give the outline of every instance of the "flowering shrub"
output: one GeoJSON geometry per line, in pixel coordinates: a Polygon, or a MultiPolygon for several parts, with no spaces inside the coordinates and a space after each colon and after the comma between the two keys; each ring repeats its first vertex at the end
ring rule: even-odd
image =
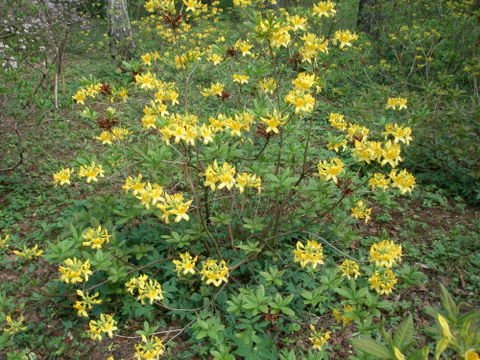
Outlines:
{"type": "Polygon", "coordinates": [[[101,160],[92,156],[79,159],[76,166],[60,169],[52,177],[57,187],[79,186],[91,193],[92,211],[82,219],[72,220],[71,235],[50,247],[45,258],[59,266],[59,291],[77,299],[70,304],[80,317],[90,318],[84,327],[93,341],[134,331],[140,320],[147,320],[134,349],[136,359],[153,359],[174,351],[170,344],[178,335],[187,334],[190,341],[197,343],[196,355],[210,354],[216,359],[276,359],[291,352],[309,359],[323,358],[336,347],[329,341],[350,326],[360,332],[371,332],[381,312],[393,309],[388,296],[404,286],[396,270],[402,259],[402,246],[389,240],[387,234],[360,240],[357,230],[376,218],[375,202],[412,192],[416,178],[401,166],[403,149],[411,139],[412,129],[399,121],[409,102],[399,94],[385,94],[383,112],[392,121],[384,123],[384,132],[369,128],[327,101],[322,94],[336,75],[336,68],[325,65],[358,50],[359,36],[350,30],[334,28],[337,5],[331,1],[318,1],[311,8],[299,7],[280,9],[262,1],[234,0],[234,13],[239,19],[238,25],[222,22],[222,11],[214,1],[210,6],[195,0],[148,0],[144,6],[151,15],[146,21],[161,40],[161,46],[142,55],[128,88],[99,82],[87,84],[72,97],[85,118],[95,119],[102,129],[95,140],[105,147],[101,160]],[[94,191],[105,191],[111,196],[93,197],[94,191]],[[181,320],[181,329],[171,329],[181,320]]]}

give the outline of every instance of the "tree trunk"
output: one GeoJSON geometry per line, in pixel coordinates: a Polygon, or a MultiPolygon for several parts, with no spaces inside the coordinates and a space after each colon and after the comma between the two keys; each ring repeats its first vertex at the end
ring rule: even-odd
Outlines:
{"type": "Polygon", "coordinates": [[[110,50],[113,57],[119,61],[131,59],[135,46],[132,37],[132,31],[128,13],[126,0],[108,0],[107,14],[109,25],[110,50]]]}
{"type": "Polygon", "coordinates": [[[359,0],[358,12],[357,19],[357,29],[366,33],[371,34],[372,28],[372,7],[376,0],[359,0]]]}

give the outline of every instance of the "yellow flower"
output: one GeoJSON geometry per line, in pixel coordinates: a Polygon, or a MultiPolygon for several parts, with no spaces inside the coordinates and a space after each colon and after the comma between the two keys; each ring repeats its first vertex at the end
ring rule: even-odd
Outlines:
{"type": "Polygon", "coordinates": [[[310,94],[300,90],[295,89],[286,94],[285,101],[295,106],[295,113],[309,113],[313,111],[315,106],[315,98],[310,94]]]}
{"type": "Polygon", "coordinates": [[[376,188],[380,188],[384,190],[387,189],[390,183],[390,179],[388,178],[384,175],[380,173],[375,173],[372,178],[368,181],[370,187],[374,189],[376,188]]]}
{"type": "Polygon", "coordinates": [[[354,278],[352,279],[356,279],[360,274],[359,268],[360,269],[359,265],[356,261],[347,259],[342,262],[340,266],[339,266],[343,276],[347,277],[349,279],[354,278]]]}
{"type": "Polygon", "coordinates": [[[235,182],[235,178],[234,177],[236,173],[235,167],[226,162],[220,168],[215,160],[213,164],[208,166],[206,170],[204,175],[205,179],[204,185],[210,187],[213,192],[216,188],[221,189],[225,187],[230,190],[234,186],[235,182]],[[219,183],[217,188],[217,183],[219,183]]]}
{"type": "Polygon", "coordinates": [[[201,278],[207,285],[212,284],[217,287],[221,285],[222,282],[228,282],[229,270],[227,265],[225,261],[223,260],[220,261],[212,259],[207,259],[203,264],[202,270],[199,272],[202,276],[201,278]]]}
{"type": "Polygon", "coordinates": [[[314,15],[321,17],[323,16],[326,17],[330,17],[335,16],[336,12],[335,8],[335,4],[331,1],[321,1],[317,4],[314,4],[312,10],[314,15]]]}
{"type": "Polygon", "coordinates": [[[249,79],[249,76],[245,75],[238,74],[234,74],[232,77],[233,81],[238,83],[241,84],[247,84],[249,79]]]}
{"type": "Polygon", "coordinates": [[[165,351],[165,347],[161,339],[156,336],[151,336],[149,339],[142,335],[142,342],[135,344],[135,359],[140,360],[157,360],[163,355],[165,351]]]}
{"type": "Polygon", "coordinates": [[[95,138],[100,141],[102,144],[107,145],[112,145],[114,138],[113,134],[111,132],[107,131],[102,131],[100,135],[95,138]]]}
{"type": "Polygon", "coordinates": [[[284,126],[286,117],[281,118],[281,114],[279,114],[275,109],[273,113],[274,114],[270,114],[266,117],[262,117],[260,120],[267,126],[266,130],[266,134],[272,132],[276,134],[280,133],[279,132],[278,126],[284,126]]]}
{"type": "Polygon", "coordinates": [[[397,170],[392,170],[389,175],[390,179],[392,180],[393,186],[397,187],[400,190],[401,194],[405,194],[407,192],[412,192],[413,189],[415,184],[415,177],[409,173],[408,172],[408,171],[404,169],[397,174],[397,170]]]}
{"type": "Polygon", "coordinates": [[[322,350],[322,349],[327,343],[331,336],[331,332],[330,331],[322,332],[318,332],[313,325],[310,325],[310,329],[311,331],[309,339],[312,344],[312,349],[315,350],[322,350]]]}
{"type": "Polygon", "coordinates": [[[150,66],[152,63],[152,55],[150,53],[146,53],[142,55],[141,56],[141,61],[142,61],[144,65],[150,66]]]}
{"type": "Polygon", "coordinates": [[[73,169],[64,168],[59,171],[58,172],[53,174],[53,181],[56,186],[59,185],[71,184],[70,179],[71,175],[75,172],[74,171],[73,169]]]}
{"type": "Polygon", "coordinates": [[[316,78],[315,74],[309,74],[305,72],[302,72],[297,75],[296,79],[292,80],[292,82],[295,88],[299,90],[308,91],[315,84],[316,78]]]}
{"type": "Polygon", "coordinates": [[[412,130],[410,127],[402,127],[396,124],[387,124],[385,127],[385,132],[383,132],[383,134],[387,139],[390,134],[394,139],[394,143],[402,142],[408,145],[412,138],[411,136],[412,130]]]}
{"type": "Polygon", "coordinates": [[[111,235],[109,235],[107,229],[101,228],[103,227],[99,225],[96,229],[92,228],[88,228],[86,232],[84,233],[82,237],[84,240],[82,243],[83,246],[87,246],[93,249],[101,249],[104,244],[109,242],[111,235]]]}
{"type": "Polygon", "coordinates": [[[405,98],[402,98],[398,97],[396,98],[388,98],[387,102],[386,109],[400,110],[408,108],[407,107],[407,101],[409,101],[405,98]]]}
{"type": "Polygon", "coordinates": [[[122,188],[126,191],[128,191],[132,190],[133,194],[136,195],[142,192],[145,188],[145,183],[142,182],[142,176],[140,173],[136,178],[132,178],[131,176],[127,177],[125,183],[122,188]]]}
{"type": "Polygon", "coordinates": [[[125,128],[115,127],[113,128],[112,129],[112,134],[115,140],[122,140],[131,133],[128,129],[125,128]]]}
{"type": "Polygon", "coordinates": [[[349,31],[350,30],[339,30],[334,33],[334,42],[337,43],[337,41],[340,45],[339,44],[340,49],[342,49],[346,47],[351,47],[352,45],[352,41],[354,41],[358,39],[358,35],[349,31]]]}
{"type": "Polygon", "coordinates": [[[113,336],[113,331],[117,330],[116,322],[111,315],[107,314],[101,314],[99,320],[90,320],[89,325],[89,331],[91,339],[96,340],[101,340],[104,333],[108,335],[111,339],[113,336]]]}
{"type": "Polygon", "coordinates": [[[350,124],[347,129],[347,133],[346,136],[348,140],[353,141],[357,140],[358,141],[366,141],[369,133],[369,129],[365,127],[355,124],[350,124]]]}
{"type": "Polygon", "coordinates": [[[24,319],[23,315],[19,316],[17,320],[14,320],[11,315],[6,315],[5,319],[6,325],[4,328],[5,333],[10,335],[14,335],[20,332],[26,331],[27,327],[23,325],[24,319]]]}
{"type": "Polygon", "coordinates": [[[371,288],[381,295],[386,295],[390,294],[393,290],[395,284],[399,281],[391,269],[386,269],[381,272],[377,271],[368,279],[371,288]]]}
{"type": "Polygon", "coordinates": [[[344,119],[344,115],[337,113],[330,113],[329,116],[329,121],[330,125],[338,130],[343,131],[347,129],[348,124],[344,119]]]}
{"type": "Polygon", "coordinates": [[[221,63],[222,59],[223,58],[219,55],[214,53],[215,54],[210,54],[207,58],[208,61],[213,63],[213,65],[217,65],[221,63]]]}
{"type": "Polygon", "coordinates": [[[270,43],[272,47],[277,48],[283,47],[287,47],[291,40],[291,37],[289,33],[291,26],[281,26],[280,24],[276,24],[271,32],[270,37],[270,43]]]}
{"type": "Polygon", "coordinates": [[[59,271],[61,274],[61,281],[73,284],[77,283],[81,283],[89,280],[89,275],[94,274],[90,269],[90,263],[88,259],[83,263],[75,257],[73,258],[69,258],[64,261],[63,265],[59,267],[59,271]]]}
{"type": "Polygon", "coordinates": [[[293,31],[304,31],[306,28],[307,23],[307,19],[298,15],[294,15],[292,16],[288,16],[288,20],[290,25],[293,27],[293,31]]]}
{"type": "Polygon", "coordinates": [[[79,172],[79,176],[81,177],[85,177],[87,178],[86,182],[89,183],[92,181],[98,182],[98,177],[104,177],[104,173],[102,165],[96,165],[94,161],[88,166],[81,166],[79,172]]]}
{"type": "Polygon", "coordinates": [[[393,141],[388,140],[384,145],[383,154],[383,161],[382,159],[381,164],[383,167],[386,163],[390,164],[393,168],[397,166],[400,161],[402,161],[402,159],[400,155],[401,151],[401,149],[400,145],[392,142],[393,141]]]}
{"type": "Polygon", "coordinates": [[[84,102],[87,96],[86,92],[82,89],[79,89],[74,96],[71,97],[76,101],[76,103],[84,105],[84,102]]]}
{"type": "Polygon", "coordinates": [[[314,240],[307,240],[307,244],[303,244],[299,240],[296,245],[296,250],[294,250],[294,262],[299,262],[301,267],[303,268],[309,265],[313,268],[316,268],[320,264],[324,264],[324,260],[323,249],[322,245],[314,240]]]}
{"type": "Polygon", "coordinates": [[[136,289],[137,293],[137,300],[141,301],[142,305],[147,300],[151,305],[155,301],[159,301],[163,299],[163,292],[160,283],[155,279],[151,279],[145,274],[131,279],[125,284],[127,291],[133,295],[136,289]]]}
{"type": "Polygon", "coordinates": [[[14,250],[13,253],[19,257],[23,258],[27,260],[32,260],[33,258],[41,256],[43,254],[43,250],[38,249],[38,244],[37,244],[31,248],[29,248],[25,245],[24,245],[22,250],[14,250]]]}
{"type": "Polygon", "coordinates": [[[253,174],[245,173],[246,172],[238,174],[235,180],[235,186],[239,189],[240,193],[244,192],[245,188],[254,188],[258,190],[259,193],[261,190],[261,180],[257,175],[253,174]]]}
{"type": "Polygon", "coordinates": [[[464,360],[480,360],[480,357],[478,353],[473,350],[469,350],[465,352],[464,356],[464,360]]]}
{"type": "Polygon", "coordinates": [[[235,50],[240,51],[242,54],[242,56],[251,55],[253,54],[250,51],[253,46],[247,41],[242,40],[238,40],[235,44],[234,46],[235,50]]]}
{"type": "Polygon", "coordinates": [[[328,40],[323,38],[318,38],[315,34],[311,33],[307,33],[301,38],[304,42],[303,46],[298,50],[302,58],[302,62],[306,62],[311,63],[314,58],[319,54],[317,53],[323,53],[328,54],[328,40]]]}
{"type": "Polygon", "coordinates": [[[342,149],[342,151],[347,149],[347,143],[346,139],[335,139],[337,140],[332,140],[327,144],[327,148],[330,150],[333,150],[338,153],[341,147],[342,149]]]}
{"type": "Polygon", "coordinates": [[[363,201],[362,202],[361,200],[356,203],[355,207],[351,208],[351,212],[353,217],[357,219],[365,219],[365,223],[367,223],[371,218],[371,214],[372,208],[367,208],[363,201]]]}
{"type": "Polygon", "coordinates": [[[216,82],[218,83],[211,83],[210,87],[208,88],[203,88],[201,92],[202,95],[207,97],[210,96],[221,96],[224,90],[224,85],[220,83],[216,82]]]}
{"type": "Polygon", "coordinates": [[[88,317],[88,311],[92,310],[94,305],[103,303],[101,299],[97,299],[98,296],[99,298],[99,294],[97,291],[94,295],[90,295],[88,292],[84,292],[80,290],[77,290],[77,294],[81,299],[82,300],[77,300],[73,306],[73,308],[77,310],[77,312],[78,316],[87,317],[88,317]]]}
{"type": "Polygon", "coordinates": [[[274,94],[276,87],[276,83],[275,79],[271,77],[267,77],[260,82],[260,86],[263,91],[267,94],[274,94]]]}
{"type": "Polygon", "coordinates": [[[340,175],[343,170],[343,162],[338,158],[333,158],[329,161],[325,160],[319,162],[317,166],[319,175],[322,179],[326,181],[331,180],[336,184],[339,182],[337,176],[340,175]]]}
{"type": "Polygon", "coordinates": [[[202,7],[202,3],[198,0],[183,0],[183,3],[186,7],[186,11],[190,11],[194,12],[198,9],[202,7]]]}
{"type": "Polygon", "coordinates": [[[195,274],[195,265],[198,258],[196,255],[193,259],[189,252],[186,252],[184,253],[179,254],[180,258],[180,260],[176,259],[172,261],[175,266],[175,271],[179,274],[187,275],[188,274],[195,274]]]}
{"type": "Polygon", "coordinates": [[[396,263],[400,262],[402,255],[402,246],[396,244],[392,241],[388,240],[383,240],[383,241],[375,243],[371,246],[370,251],[370,261],[375,263],[379,267],[391,268],[396,263]]]}

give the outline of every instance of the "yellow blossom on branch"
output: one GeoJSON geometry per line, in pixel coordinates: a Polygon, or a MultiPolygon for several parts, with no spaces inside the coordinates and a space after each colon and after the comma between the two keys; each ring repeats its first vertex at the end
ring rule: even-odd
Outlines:
{"type": "Polygon", "coordinates": [[[306,244],[304,244],[299,241],[297,242],[296,247],[294,251],[294,261],[299,262],[301,267],[312,266],[310,267],[315,268],[319,265],[324,264],[323,246],[314,240],[307,240],[306,244]]]}
{"type": "Polygon", "coordinates": [[[98,177],[104,177],[104,173],[102,165],[98,165],[97,166],[95,162],[93,162],[88,166],[81,166],[79,172],[79,176],[82,177],[87,177],[86,182],[89,183],[92,181],[96,182],[98,181],[98,177]]]}
{"type": "Polygon", "coordinates": [[[90,269],[90,263],[88,259],[84,262],[81,261],[74,257],[75,258],[69,258],[64,261],[62,266],[59,267],[59,271],[61,275],[61,281],[70,284],[81,283],[88,280],[89,276],[94,273],[90,269]]]}
{"type": "Polygon", "coordinates": [[[343,169],[343,162],[338,158],[333,158],[329,161],[325,160],[319,161],[318,166],[317,164],[318,169],[318,173],[321,179],[326,180],[324,181],[332,180],[335,184],[338,183],[338,176],[342,173],[343,169]]]}
{"type": "Polygon", "coordinates": [[[393,290],[395,284],[399,281],[391,269],[386,269],[382,271],[377,271],[368,279],[371,288],[381,295],[386,295],[390,294],[393,290]]]}
{"type": "Polygon", "coordinates": [[[229,270],[227,265],[225,261],[223,260],[220,261],[212,259],[207,259],[203,264],[202,270],[199,272],[202,276],[201,278],[207,285],[212,284],[217,287],[221,285],[222,282],[228,282],[229,270]]]}
{"type": "Polygon", "coordinates": [[[400,262],[402,255],[402,246],[396,244],[392,241],[388,240],[383,240],[383,241],[375,243],[371,246],[370,251],[370,261],[375,263],[379,267],[391,268],[396,263],[400,262]]]}
{"type": "Polygon", "coordinates": [[[53,181],[56,186],[59,185],[61,186],[67,184],[71,184],[70,180],[71,176],[74,172],[74,169],[65,168],[58,171],[59,172],[53,174],[53,181]]]}

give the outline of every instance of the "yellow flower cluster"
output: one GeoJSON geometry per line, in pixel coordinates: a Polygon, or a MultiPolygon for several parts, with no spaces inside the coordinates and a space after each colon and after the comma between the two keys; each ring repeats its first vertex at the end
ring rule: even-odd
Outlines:
{"type": "Polygon", "coordinates": [[[388,98],[387,102],[386,109],[390,109],[397,110],[407,109],[407,100],[406,98],[402,98],[399,97],[395,98],[388,98]]]}
{"type": "Polygon", "coordinates": [[[278,134],[279,132],[279,126],[281,126],[285,125],[287,116],[283,117],[278,113],[276,109],[275,109],[273,113],[269,114],[265,117],[261,117],[261,122],[265,124],[267,126],[266,128],[266,132],[267,134],[271,132],[278,134]]]}
{"type": "Polygon", "coordinates": [[[82,237],[84,241],[82,243],[83,246],[87,246],[93,249],[101,249],[103,245],[109,242],[111,237],[106,229],[99,225],[96,229],[94,228],[88,228],[82,237]]]}
{"type": "Polygon", "coordinates": [[[304,244],[299,241],[296,244],[296,248],[293,253],[294,253],[294,261],[299,262],[302,268],[303,268],[309,265],[313,268],[315,268],[319,265],[324,264],[323,246],[314,240],[307,240],[307,244],[304,244]]]}
{"type": "Polygon", "coordinates": [[[335,43],[339,43],[340,50],[341,49],[343,49],[347,47],[351,47],[352,46],[352,42],[358,39],[358,35],[349,31],[350,30],[338,30],[334,33],[334,37],[333,42],[335,43]]]}
{"type": "Polygon", "coordinates": [[[111,339],[113,336],[113,332],[118,329],[117,326],[117,322],[114,320],[112,315],[106,314],[101,314],[99,320],[90,320],[89,325],[89,335],[92,340],[102,340],[103,334],[107,334],[111,339]]]}
{"type": "Polygon", "coordinates": [[[161,286],[156,279],[150,279],[146,273],[137,277],[130,279],[125,285],[129,293],[133,295],[137,292],[137,300],[141,301],[142,305],[147,300],[151,305],[155,301],[159,301],[163,299],[163,294],[161,286]]]}
{"type": "Polygon", "coordinates": [[[275,91],[277,87],[277,84],[275,79],[271,77],[268,77],[260,81],[259,85],[263,92],[265,92],[265,94],[274,94],[275,91]]]}
{"type": "Polygon", "coordinates": [[[174,221],[179,222],[183,220],[188,221],[190,216],[187,213],[193,200],[185,201],[183,194],[179,193],[173,194],[171,195],[165,192],[162,186],[158,184],[152,184],[149,182],[143,182],[141,173],[135,178],[129,176],[123,186],[124,191],[131,191],[136,197],[147,209],[154,208],[160,210],[162,214],[161,218],[167,225],[170,221],[170,216],[175,216],[174,221]]]}
{"type": "MultiPolygon", "coordinates": [[[[295,108],[295,113],[309,113],[313,111],[315,106],[315,98],[310,94],[310,90],[313,85],[317,83],[315,74],[310,74],[304,72],[297,74],[297,78],[292,81],[294,88],[286,95],[285,100],[288,103],[292,104],[295,108]]],[[[317,91],[319,91],[319,87],[317,85],[317,91]]]]}
{"type": "Polygon", "coordinates": [[[340,131],[344,131],[348,128],[348,124],[344,119],[344,115],[343,115],[339,113],[331,113],[330,112],[328,122],[329,120],[330,125],[340,131]]]}
{"type": "Polygon", "coordinates": [[[100,93],[102,85],[101,83],[96,83],[98,84],[93,84],[86,87],[87,88],[82,88],[77,91],[72,97],[76,102],[76,103],[84,105],[84,101],[85,101],[87,97],[94,98],[100,93]]]}
{"type": "Polygon", "coordinates": [[[385,191],[388,187],[390,183],[390,179],[388,178],[383,174],[379,173],[375,173],[368,181],[369,185],[372,189],[380,188],[385,191]]]}
{"type": "Polygon", "coordinates": [[[59,185],[61,186],[67,184],[71,184],[70,179],[74,171],[74,169],[64,168],[53,174],[53,182],[55,186],[59,185]]]}
{"type": "Polygon", "coordinates": [[[142,336],[142,342],[135,344],[135,359],[140,360],[158,360],[165,352],[165,347],[161,339],[156,336],[152,336],[149,338],[142,336]]]}
{"type": "Polygon", "coordinates": [[[96,299],[99,297],[99,293],[97,292],[91,296],[88,292],[84,292],[80,290],[77,290],[77,294],[81,299],[82,300],[77,300],[73,306],[73,308],[77,310],[77,312],[78,316],[87,317],[88,317],[88,311],[92,310],[94,305],[101,304],[103,300],[99,299],[96,299]]]}
{"type": "Polygon", "coordinates": [[[175,266],[175,271],[179,274],[187,275],[188,274],[195,274],[195,265],[198,258],[196,255],[193,259],[192,255],[188,252],[184,252],[186,253],[181,253],[179,254],[180,258],[180,260],[176,259],[172,261],[175,266]]]}
{"type": "Polygon", "coordinates": [[[401,194],[405,194],[407,192],[412,192],[413,189],[415,184],[415,177],[409,173],[408,172],[408,171],[404,169],[397,174],[397,170],[392,170],[389,175],[390,178],[394,186],[398,188],[400,190],[401,194]]]}
{"type": "Polygon", "coordinates": [[[140,58],[143,64],[147,66],[151,66],[152,65],[152,61],[156,61],[160,58],[160,54],[156,51],[149,53],[142,54],[140,58]]]}
{"type": "Polygon", "coordinates": [[[325,160],[319,161],[318,166],[317,164],[318,169],[318,173],[321,178],[325,181],[332,180],[336,185],[338,182],[338,176],[342,173],[343,169],[343,163],[340,159],[335,157],[329,161],[325,160]]]}
{"type": "Polygon", "coordinates": [[[393,290],[395,284],[397,284],[398,280],[396,276],[391,269],[384,269],[381,271],[377,271],[368,279],[371,288],[381,295],[386,295],[390,294],[393,290]]]}
{"type": "Polygon", "coordinates": [[[356,279],[359,275],[360,277],[360,269],[359,265],[356,261],[347,259],[346,258],[339,266],[342,276],[346,277],[349,279],[356,279]]]}
{"type": "Polygon", "coordinates": [[[79,175],[80,177],[84,177],[86,178],[86,182],[89,183],[92,181],[96,182],[98,181],[98,177],[104,177],[104,171],[102,165],[98,165],[94,162],[93,161],[90,165],[86,166],[82,165],[79,170],[79,175]]]}
{"type": "Polygon", "coordinates": [[[5,318],[6,325],[3,330],[5,333],[10,335],[14,335],[20,332],[25,331],[27,330],[27,326],[24,326],[24,319],[23,315],[19,316],[17,320],[14,320],[11,315],[7,315],[5,318]]]}
{"type": "Polygon", "coordinates": [[[232,77],[233,82],[235,82],[241,84],[247,84],[249,79],[249,76],[247,75],[237,74],[233,74],[232,77]]]}
{"type": "Polygon", "coordinates": [[[175,5],[174,0],[147,0],[144,6],[147,11],[151,13],[156,12],[154,11],[162,12],[171,13],[175,12],[175,5]]]}
{"type": "Polygon", "coordinates": [[[322,350],[322,349],[327,343],[331,336],[331,332],[330,331],[322,332],[318,332],[313,325],[310,325],[310,330],[311,330],[309,339],[312,345],[312,349],[315,350],[322,350]]]}
{"type": "Polygon", "coordinates": [[[111,145],[112,145],[114,141],[120,141],[124,140],[127,136],[131,134],[131,132],[127,129],[125,128],[115,127],[108,131],[102,131],[99,136],[95,138],[100,141],[102,144],[111,145]]]}
{"type": "Polygon", "coordinates": [[[321,1],[318,3],[313,5],[312,11],[314,15],[321,17],[332,17],[336,15],[335,3],[331,1],[321,1]]]}
{"type": "Polygon", "coordinates": [[[250,51],[253,47],[254,46],[247,41],[243,40],[238,40],[234,45],[234,49],[242,53],[242,56],[251,55],[253,55],[250,51]]]}
{"type": "Polygon", "coordinates": [[[19,257],[24,259],[27,260],[32,260],[33,258],[41,256],[43,254],[43,250],[42,250],[38,248],[38,244],[36,244],[36,245],[30,248],[25,245],[23,246],[22,250],[14,250],[13,253],[19,257]]]}
{"type": "Polygon", "coordinates": [[[392,241],[388,240],[384,240],[373,244],[370,249],[370,261],[375,263],[379,267],[391,268],[396,263],[400,262],[402,255],[402,246],[396,244],[392,241]]]}
{"type": "Polygon", "coordinates": [[[356,219],[364,219],[366,224],[371,218],[371,214],[372,208],[368,208],[364,202],[360,200],[356,203],[355,207],[351,208],[351,212],[352,216],[356,219]]]}
{"type": "Polygon", "coordinates": [[[200,272],[202,276],[201,278],[207,285],[212,284],[217,287],[223,282],[228,283],[229,269],[225,261],[223,260],[220,261],[212,259],[207,259],[203,264],[203,266],[200,272]]]}
{"type": "Polygon", "coordinates": [[[315,34],[311,33],[307,33],[301,37],[302,42],[303,40],[303,45],[300,47],[299,52],[303,62],[312,63],[319,53],[328,54],[328,44],[329,44],[328,40],[322,37],[318,38],[315,34]]]}
{"type": "Polygon", "coordinates": [[[208,166],[205,172],[205,178],[204,185],[209,187],[213,191],[225,188],[231,190],[234,186],[239,189],[240,193],[244,192],[245,188],[254,188],[261,192],[261,180],[256,174],[242,173],[236,174],[235,167],[226,162],[219,166],[215,159],[214,163],[208,166]]]}
{"type": "Polygon", "coordinates": [[[212,96],[216,96],[221,97],[224,90],[224,85],[220,83],[216,82],[218,83],[212,83],[209,88],[204,88],[202,89],[201,94],[206,97],[212,96]]]}
{"type": "Polygon", "coordinates": [[[402,127],[397,124],[386,124],[384,134],[386,139],[388,136],[392,136],[394,139],[394,143],[402,142],[408,145],[412,138],[411,136],[412,130],[410,127],[402,127]]]}
{"type": "Polygon", "coordinates": [[[59,267],[59,271],[61,275],[61,281],[73,284],[77,283],[81,283],[88,280],[89,276],[94,273],[90,269],[90,263],[88,259],[83,263],[75,257],[73,258],[69,258],[64,261],[62,266],[59,267]]]}

